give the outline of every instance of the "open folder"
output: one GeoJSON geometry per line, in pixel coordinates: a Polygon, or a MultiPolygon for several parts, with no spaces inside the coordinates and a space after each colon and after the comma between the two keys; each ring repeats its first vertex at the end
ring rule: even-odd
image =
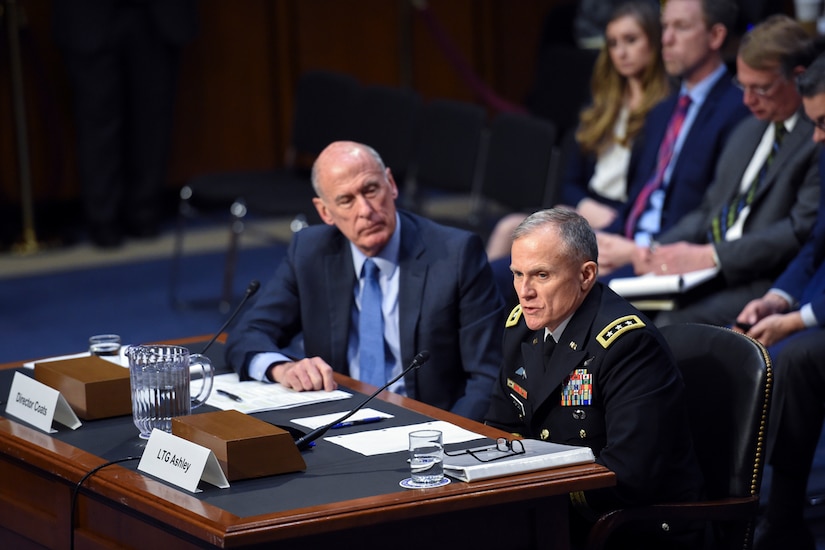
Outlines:
{"type": "Polygon", "coordinates": [[[613,291],[632,302],[641,309],[673,309],[673,300],[677,295],[685,293],[713,279],[720,272],[718,267],[704,269],[680,274],[665,275],[647,274],[641,276],[612,279],[608,284],[613,291]],[[645,304],[649,307],[642,307],[638,304],[645,304]]]}
{"type": "Polygon", "coordinates": [[[445,456],[443,466],[445,474],[465,482],[565,466],[595,462],[595,456],[589,447],[572,446],[530,439],[521,440],[525,452],[521,454],[514,454],[497,450],[494,446],[489,449],[451,456],[445,456]]]}

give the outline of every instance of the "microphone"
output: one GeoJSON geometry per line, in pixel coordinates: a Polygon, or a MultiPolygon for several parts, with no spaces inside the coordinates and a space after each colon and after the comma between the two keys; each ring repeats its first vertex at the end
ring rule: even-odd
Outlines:
{"type": "Polygon", "coordinates": [[[252,280],[247,287],[244,295],[239,304],[229,317],[199,353],[203,356],[220,335],[236,317],[246,303],[260,288],[260,282],[256,280],[252,280]]]}
{"type": "Polygon", "coordinates": [[[393,384],[412,370],[418,368],[429,360],[431,354],[427,351],[422,349],[415,357],[408,367],[399,374],[394,377],[362,402],[356,407],[339,418],[306,434],[295,441],[296,445],[300,451],[306,450],[312,442],[319,438],[333,426],[344,421],[361,409],[369,402],[379,394],[393,384]]]}

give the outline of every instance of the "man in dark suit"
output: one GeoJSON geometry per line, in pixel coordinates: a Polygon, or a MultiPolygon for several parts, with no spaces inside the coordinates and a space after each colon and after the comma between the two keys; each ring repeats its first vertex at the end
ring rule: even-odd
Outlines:
{"type": "Polygon", "coordinates": [[[654,238],[674,225],[686,214],[699,205],[710,182],[721,151],[732,130],[749,113],[742,103],[742,93],[731,82],[731,77],[724,64],[721,52],[737,14],[736,5],[730,0],[670,0],[664,6],[662,14],[662,55],[668,74],[681,79],[681,87],[678,93],[662,101],[646,117],[644,129],[634,145],[633,173],[629,175],[628,200],[623,211],[612,224],[598,234],[600,257],[600,275],[613,277],[633,275],[630,264],[636,245],[647,246],[654,238]]]}
{"type": "Polygon", "coordinates": [[[385,370],[373,384],[380,385],[402,371],[419,351],[429,350],[431,359],[389,389],[475,420],[484,417],[500,362],[500,322],[504,315],[502,300],[494,283],[480,237],[468,232],[446,227],[409,213],[396,211],[395,200],[399,192],[391,173],[374,150],[360,143],[335,142],[322,151],[313,168],[314,202],[320,217],[327,225],[311,226],[294,235],[285,260],[250,310],[242,318],[228,339],[228,360],[243,378],[267,379],[298,390],[334,389],[333,370],[364,380],[376,380],[363,359],[376,351],[360,347],[375,332],[360,329],[368,283],[362,272],[371,263],[377,264],[382,298],[383,334],[377,342],[385,370]],[[298,357],[286,350],[294,337],[301,334],[305,352],[298,357]]]}
{"type": "Polygon", "coordinates": [[[775,14],[742,37],[737,58],[737,82],[744,91],[744,102],[754,115],[739,124],[728,140],[717,164],[713,184],[708,188],[701,206],[685,216],[673,227],[661,235],[655,247],[637,247],[633,260],[635,273],[678,274],[717,267],[719,272],[715,279],[680,297],[677,310],[658,313],[655,319],[658,326],[681,322],[699,322],[729,326],[748,301],[763,294],[800,249],[814,225],[819,194],[818,145],[811,140],[815,126],[802,113],[802,99],[796,85],[796,78],[812,60],[813,44],[809,34],[791,17],[775,14]]]}
{"type": "Polygon", "coordinates": [[[181,47],[195,36],[197,23],[197,4],[195,0],[58,0],[52,2],[54,35],[62,51],[72,86],[77,143],[76,151],[84,213],[91,241],[99,247],[108,248],[119,246],[125,234],[140,238],[157,236],[159,228],[162,192],[166,177],[181,47]]]}
{"type": "MultiPolygon", "coordinates": [[[[689,501],[698,498],[702,484],[689,430],[683,381],[665,340],[647,318],[597,279],[598,250],[595,235],[585,219],[573,211],[552,208],[531,215],[515,230],[511,253],[513,280],[520,301],[506,322],[503,344],[504,361],[486,419],[487,424],[524,436],[566,444],[590,446],[599,462],[614,471],[618,480],[615,488],[572,495],[575,508],[585,517],[619,507],[663,501],[689,501]]],[[[688,533],[677,529],[663,532],[659,526],[646,526],[643,533],[635,532],[615,548],[669,548],[678,547],[691,548],[688,533]]]]}
{"type": "MultiPolygon", "coordinates": [[[[767,457],[772,469],[770,492],[764,518],[757,530],[754,549],[759,550],[791,549],[814,550],[814,539],[803,517],[808,478],[825,417],[825,310],[825,193],[821,189],[817,220],[810,237],[801,250],[765,295],[747,304],[737,318],[738,327],[767,346],[775,365],[775,386],[770,413],[767,457]]],[[[797,80],[806,115],[815,125],[813,140],[825,144],[825,56],[821,55],[797,80]]],[[[820,175],[825,174],[825,156],[820,156],[820,175]]]]}

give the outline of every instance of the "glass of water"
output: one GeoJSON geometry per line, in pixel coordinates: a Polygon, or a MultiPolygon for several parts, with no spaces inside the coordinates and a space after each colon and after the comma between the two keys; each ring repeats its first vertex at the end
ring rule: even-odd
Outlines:
{"type": "Polygon", "coordinates": [[[442,432],[438,430],[417,430],[409,433],[409,443],[411,474],[411,479],[414,484],[425,485],[432,485],[441,482],[444,476],[443,469],[443,449],[442,432]]]}
{"type": "Polygon", "coordinates": [[[119,354],[121,346],[121,339],[119,335],[115,334],[101,334],[92,336],[89,339],[89,350],[92,355],[103,356],[116,356],[119,354]]]}

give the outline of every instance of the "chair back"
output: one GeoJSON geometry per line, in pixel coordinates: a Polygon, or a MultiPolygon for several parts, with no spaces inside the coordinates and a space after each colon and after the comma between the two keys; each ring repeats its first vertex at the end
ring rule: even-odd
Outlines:
{"type": "Polygon", "coordinates": [[[295,91],[290,147],[295,155],[308,155],[310,162],[331,142],[347,138],[349,117],[353,102],[360,85],[354,77],[346,74],[322,70],[313,70],[303,73],[299,78],[295,91]]]}
{"type": "Polygon", "coordinates": [[[754,339],[723,327],[701,324],[678,324],[662,327],[661,332],[671,348],[685,384],[690,426],[695,450],[705,483],[705,497],[697,502],[671,502],[613,510],[602,515],[591,529],[586,546],[587,550],[601,550],[618,547],[613,543],[618,530],[645,522],[648,528],[652,525],[659,526],[665,534],[675,522],[705,522],[704,540],[695,547],[710,550],[749,550],[752,544],[753,530],[759,506],[759,492],[764,465],[765,439],[772,387],[772,365],[766,349],[754,339]]]}
{"type": "Polygon", "coordinates": [[[349,117],[349,139],[366,144],[374,148],[381,156],[386,166],[390,168],[398,186],[402,186],[413,159],[414,147],[421,104],[420,96],[413,89],[376,85],[370,85],[362,88],[356,95],[352,111],[349,117]]]}
{"type": "Polygon", "coordinates": [[[450,193],[470,194],[477,174],[482,137],[486,122],[486,110],[479,105],[462,101],[446,99],[433,99],[423,107],[417,141],[413,177],[417,191],[442,191],[450,193]]]}
{"type": "Polygon", "coordinates": [[[526,105],[532,114],[551,121],[556,125],[560,137],[577,126],[581,109],[591,101],[590,82],[598,51],[565,44],[547,44],[540,49],[537,59],[535,78],[526,99],[526,105]]]}
{"type": "Polygon", "coordinates": [[[500,113],[492,121],[489,132],[489,141],[486,149],[480,194],[481,202],[489,200],[512,211],[531,212],[550,205],[548,200],[554,193],[549,188],[552,172],[556,137],[556,127],[552,122],[528,115],[516,113],[500,113]]]}
{"type": "Polygon", "coordinates": [[[699,324],[679,324],[663,327],[661,331],[673,352],[685,383],[694,446],[704,478],[707,499],[754,496],[759,494],[764,460],[764,449],[772,374],[770,358],[764,347],[756,341],[744,335],[722,327],[699,324]]]}

